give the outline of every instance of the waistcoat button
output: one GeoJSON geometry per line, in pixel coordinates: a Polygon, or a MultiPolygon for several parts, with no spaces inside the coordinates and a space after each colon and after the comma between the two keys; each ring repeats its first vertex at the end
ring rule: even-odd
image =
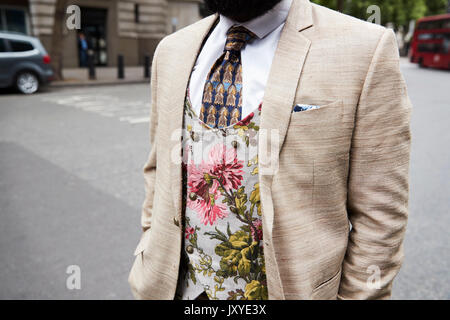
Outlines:
{"type": "Polygon", "coordinates": [[[190,134],[191,135],[191,139],[196,142],[198,142],[200,140],[199,136],[200,135],[194,132],[192,130],[190,134]]]}
{"type": "Polygon", "coordinates": [[[189,195],[190,200],[195,201],[197,199],[197,195],[193,192],[192,191],[189,195]]]}
{"type": "Polygon", "coordinates": [[[188,245],[186,248],[187,253],[192,254],[194,251],[194,249],[192,245],[188,245]]]}
{"type": "Polygon", "coordinates": [[[236,149],[237,148],[239,147],[239,143],[238,142],[234,140],[234,141],[231,142],[232,147],[236,149]]]}

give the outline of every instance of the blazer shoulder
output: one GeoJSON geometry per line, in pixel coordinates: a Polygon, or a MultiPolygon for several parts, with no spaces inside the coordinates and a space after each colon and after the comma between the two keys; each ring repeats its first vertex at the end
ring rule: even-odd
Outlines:
{"type": "Polygon", "coordinates": [[[178,48],[184,46],[193,36],[199,32],[203,32],[208,26],[212,24],[217,17],[215,14],[214,14],[200,20],[177,31],[164,37],[158,45],[158,51],[166,52],[176,52],[178,48]]]}
{"type": "MultiPolygon", "coordinates": [[[[365,21],[356,18],[330,9],[316,4],[312,4],[312,11],[314,22],[314,28],[317,33],[331,35],[336,40],[340,40],[340,39],[359,43],[361,49],[366,49],[373,51],[386,31],[387,29],[383,26],[365,21]]],[[[346,41],[341,42],[345,43],[346,41]]]]}

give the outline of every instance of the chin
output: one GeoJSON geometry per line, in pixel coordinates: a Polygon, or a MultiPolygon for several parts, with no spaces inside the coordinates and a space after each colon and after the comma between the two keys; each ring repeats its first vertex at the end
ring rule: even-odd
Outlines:
{"type": "Polygon", "coordinates": [[[280,0],[205,0],[205,3],[209,10],[216,12],[239,22],[243,22],[251,20],[266,13],[282,1],[280,0]]]}

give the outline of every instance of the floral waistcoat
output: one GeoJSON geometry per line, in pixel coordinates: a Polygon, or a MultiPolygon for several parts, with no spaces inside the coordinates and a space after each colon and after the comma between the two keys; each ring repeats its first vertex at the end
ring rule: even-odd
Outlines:
{"type": "Polygon", "coordinates": [[[184,237],[180,273],[176,298],[185,300],[194,299],[205,290],[209,299],[230,300],[267,300],[268,296],[263,250],[261,211],[258,177],[258,136],[261,105],[243,120],[224,128],[213,128],[201,121],[192,108],[188,93],[185,101],[182,142],[183,164],[183,187],[184,237]]]}

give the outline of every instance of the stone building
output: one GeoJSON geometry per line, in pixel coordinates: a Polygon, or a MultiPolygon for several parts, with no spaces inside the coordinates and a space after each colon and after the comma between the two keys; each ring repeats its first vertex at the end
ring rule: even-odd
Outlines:
{"type": "MultiPolygon", "coordinates": [[[[95,56],[97,65],[110,66],[116,65],[118,54],[124,55],[125,64],[129,66],[142,64],[145,54],[152,55],[158,43],[165,35],[201,19],[199,8],[203,0],[69,0],[67,5],[76,5],[80,7],[81,17],[81,30],[69,30],[63,27],[64,39],[61,44],[64,48],[63,62],[65,67],[79,67],[79,47],[78,34],[82,33],[86,35],[89,45],[95,56]]],[[[53,24],[54,20],[53,16],[56,0],[0,0],[0,30],[4,30],[28,34],[40,38],[45,47],[50,51],[53,24]]]]}

